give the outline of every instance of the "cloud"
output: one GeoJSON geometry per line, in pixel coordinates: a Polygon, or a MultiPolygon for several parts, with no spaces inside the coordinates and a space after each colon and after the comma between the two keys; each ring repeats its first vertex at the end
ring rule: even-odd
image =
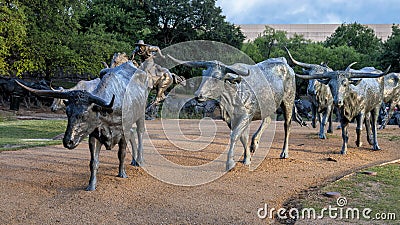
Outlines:
{"type": "Polygon", "coordinates": [[[217,6],[221,7],[229,22],[236,24],[300,24],[315,23],[319,24],[328,23],[351,23],[356,22],[364,24],[384,24],[399,23],[399,19],[400,5],[397,0],[314,0],[258,0],[217,0],[217,6]]]}

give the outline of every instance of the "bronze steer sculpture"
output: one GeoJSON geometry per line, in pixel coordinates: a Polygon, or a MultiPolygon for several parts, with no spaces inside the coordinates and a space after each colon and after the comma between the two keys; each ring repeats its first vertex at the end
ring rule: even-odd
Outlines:
{"type": "MultiPolygon", "coordinates": [[[[332,114],[334,105],[333,104],[333,98],[329,86],[320,82],[316,79],[310,79],[307,89],[307,95],[309,98],[311,103],[312,119],[312,127],[316,129],[316,121],[317,117],[320,125],[319,136],[320,139],[326,139],[325,128],[327,122],[329,122],[327,132],[329,133],[333,133],[332,124],[332,114]]],[[[333,71],[332,69],[325,65],[310,64],[297,61],[294,59],[287,48],[285,48],[291,60],[294,64],[306,69],[305,72],[311,76],[317,73],[321,73],[333,71]]]]}
{"type": "Polygon", "coordinates": [[[374,150],[381,150],[378,144],[376,127],[379,110],[380,105],[383,99],[383,82],[381,77],[388,73],[389,68],[384,72],[376,70],[375,71],[363,72],[366,70],[354,71],[350,71],[350,67],[355,63],[351,63],[344,71],[329,71],[321,73],[316,73],[312,75],[295,75],[304,79],[319,79],[320,82],[329,85],[335,106],[340,110],[342,134],[343,143],[341,151],[341,154],[346,154],[347,150],[348,136],[348,124],[354,117],[357,122],[357,126],[356,130],[357,136],[356,144],[359,148],[362,144],[360,137],[363,123],[365,118],[369,118],[369,114],[371,117],[371,123],[365,121],[368,141],[372,146],[374,150]],[[371,124],[373,139],[371,141],[369,124],[371,124]]]}
{"type": "Polygon", "coordinates": [[[200,102],[209,99],[215,99],[219,101],[221,109],[222,116],[231,130],[230,139],[230,147],[228,153],[226,165],[226,169],[230,170],[235,166],[234,155],[234,147],[239,138],[245,150],[243,163],[248,166],[251,162],[251,157],[250,152],[255,152],[258,147],[261,136],[264,131],[271,121],[271,117],[280,105],[284,113],[284,123],[285,137],[283,149],[279,157],[284,158],[288,158],[288,145],[296,87],[295,84],[295,73],[287,63],[285,58],[268,59],[255,65],[250,65],[238,63],[228,66],[218,61],[181,61],[168,56],[179,64],[183,64],[189,66],[207,68],[203,71],[202,82],[195,95],[200,102]],[[262,120],[261,125],[253,136],[250,148],[248,147],[249,125],[252,120],[262,120]]]}
{"type": "Polygon", "coordinates": [[[143,152],[142,140],[144,129],[144,114],[148,92],[148,77],[146,73],[136,68],[132,62],[128,62],[114,68],[109,68],[102,71],[104,75],[94,91],[90,93],[84,90],[76,90],[64,92],[51,90],[47,91],[38,90],[29,88],[20,84],[26,89],[38,95],[54,97],[55,98],[67,99],[66,113],[68,117],[68,122],[63,141],[64,148],[73,149],[89,134],[89,146],[91,155],[90,166],[91,176],[86,190],[91,191],[96,189],[96,175],[99,163],[99,154],[102,145],[105,145],[106,149],[111,149],[118,143],[119,172],[117,177],[127,178],[124,165],[127,144],[130,142],[133,152],[132,164],[137,165],[143,163],[143,152]],[[136,146],[132,128],[134,123],[136,123],[138,140],[138,146],[136,146]],[[129,132],[124,131],[125,126],[129,128],[129,132]],[[127,108],[123,108],[123,101],[125,106],[130,106],[127,108]],[[123,118],[123,109],[126,117],[123,118]]]}
{"type": "Polygon", "coordinates": [[[394,110],[396,107],[400,110],[400,73],[390,73],[384,76],[384,97],[382,105],[383,108],[386,112],[386,104],[388,104],[389,108],[387,113],[384,118],[379,129],[384,129],[386,125],[392,117],[394,112],[394,110]]]}
{"type": "MultiPolygon", "coordinates": [[[[88,92],[91,92],[96,88],[100,81],[100,78],[96,78],[96,79],[88,81],[84,80],[79,81],[74,87],[67,89],[65,89],[61,87],[58,89],[56,90],[64,92],[67,91],[80,90],[84,90],[88,92]]],[[[54,99],[50,108],[52,112],[56,112],[57,110],[61,110],[65,108],[64,100],[59,98],[54,98],[54,99]]]]}

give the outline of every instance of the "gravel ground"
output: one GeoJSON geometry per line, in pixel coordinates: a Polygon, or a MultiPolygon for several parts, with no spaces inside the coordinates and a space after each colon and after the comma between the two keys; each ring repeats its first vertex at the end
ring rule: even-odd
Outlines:
{"type": "MultiPolygon", "coordinates": [[[[220,173],[225,164],[226,152],[229,136],[229,129],[223,121],[215,121],[215,125],[204,123],[205,129],[200,131],[198,127],[198,120],[183,120],[179,122],[185,137],[179,136],[177,131],[164,131],[160,120],[146,121],[145,156],[146,163],[143,169],[129,166],[131,154],[125,162],[128,179],[117,178],[118,169],[117,148],[101,151],[98,175],[97,190],[92,192],[84,191],[90,177],[88,144],[84,141],[74,151],[58,146],[41,147],[0,153],[0,224],[259,224],[278,223],[273,219],[260,219],[257,215],[258,209],[265,206],[279,208],[289,199],[298,196],[302,191],[322,185],[363,168],[400,158],[398,147],[400,130],[397,126],[389,126],[384,130],[379,132],[378,139],[382,151],[372,151],[364,136],[364,146],[359,148],[355,146],[355,124],[351,124],[348,155],[338,155],[341,147],[341,132],[337,130],[325,140],[318,139],[317,130],[303,127],[293,124],[290,140],[289,159],[278,159],[283,142],[283,122],[274,122],[271,126],[277,126],[272,144],[268,149],[268,140],[273,132],[264,137],[258,155],[253,160],[253,168],[239,163],[228,173],[220,173]],[[175,169],[165,164],[157,164],[153,157],[158,154],[179,169],[175,169]],[[200,167],[213,162],[216,166],[209,170],[200,167]],[[206,171],[200,179],[193,172],[206,171]],[[201,132],[210,139],[199,139],[201,132]],[[211,134],[217,128],[216,136],[211,134]],[[210,176],[205,180],[200,180],[205,176],[210,176]],[[183,181],[188,183],[178,184],[183,181]]],[[[237,143],[235,160],[240,161],[243,147],[237,143]]],[[[252,122],[252,131],[258,127],[259,122],[252,122]]],[[[177,122],[167,120],[163,123],[177,122]]]]}

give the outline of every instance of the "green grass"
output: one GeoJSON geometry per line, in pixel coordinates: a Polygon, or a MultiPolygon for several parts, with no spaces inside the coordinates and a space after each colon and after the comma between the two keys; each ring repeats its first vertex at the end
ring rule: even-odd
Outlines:
{"type": "MultiPolygon", "coordinates": [[[[339,192],[341,197],[345,197],[347,201],[347,205],[343,207],[343,211],[349,208],[356,208],[361,211],[366,208],[370,208],[372,210],[370,214],[371,218],[375,218],[376,213],[385,213],[387,217],[389,213],[395,216],[395,220],[380,220],[372,221],[360,215],[360,219],[369,222],[378,222],[386,224],[400,224],[400,163],[396,163],[369,168],[368,171],[372,171],[377,172],[377,175],[368,175],[361,172],[339,180],[329,185],[324,187],[316,193],[313,193],[306,198],[300,201],[302,208],[314,208],[318,212],[327,207],[327,206],[338,207],[335,198],[329,198],[322,195],[327,192],[339,192]]],[[[357,223],[357,220],[346,218],[342,220],[349,222],[357,223]]]]}
{"type": "Polygon", "coordinates": [[[382,138],[384,138],[390,141],[398,141],[400,140],[400,136],[398,135],[382,134],[381,133],[379,137],[382,138]]]}
{"type": "Polygon", "coordinates": [[[9,150],[15,150],[28,147],[41,146],[61,144],[61,140],[50,140],[61,133],[65,132],[66,125],[66,121],[62,120],[7,120],[0,122],[0,151],[9,150]]]}

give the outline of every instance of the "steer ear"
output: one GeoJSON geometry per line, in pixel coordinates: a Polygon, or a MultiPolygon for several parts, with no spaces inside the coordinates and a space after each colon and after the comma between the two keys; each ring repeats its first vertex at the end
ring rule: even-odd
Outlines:
{"type": "Polygon", "coordinates": [[[89,93],[89,102],[94,103],[93,109],[94,111],[98,111],[102,113],[112,113],[113,111],[112,107],[114,103],[115,97],[115,95],[113,95],[111,100],[110,103],[107,104],[104,100],[97,97],[89,93]]]}
{"type": "Polygon", "coordinates": [[[233,84],[237,84],[241,82],[242,78],[241,76],[234,77],[227,74],[223,77],[223,81],[225,82],[228,82],[233,84]]]}
{"type": "MultiPolygon", "coordinates": [[[[230,73],[236,74],[242,76],[249,76],[250,74],[250,70],[244,71],[228,66],[224,66],[225,68],[225,72],[230,73]]],[[[223,66],[222,64],[221,66],[223,66]]]]}
{"type": "Polygon", "coordinates": [[[363,80],[361,79],[351,79],[350,78],[349,83],[355,86],[356,86],[363,80]]]}
{"type": "Polygon", "coordinates": [[[92,111],[99,112],[100,112],[101,115],[106,116],[106,114],[109,114],[113,112],[113,109],[111,108],[105,108],[95,104],[92,109],[94,110],[92,111]]]}
{"type": "Polygon", "coordinates": [[[331,79],[316,79],[321,83],[327,85],[328,85],[328,84],[330,80],[331,79]]]}

